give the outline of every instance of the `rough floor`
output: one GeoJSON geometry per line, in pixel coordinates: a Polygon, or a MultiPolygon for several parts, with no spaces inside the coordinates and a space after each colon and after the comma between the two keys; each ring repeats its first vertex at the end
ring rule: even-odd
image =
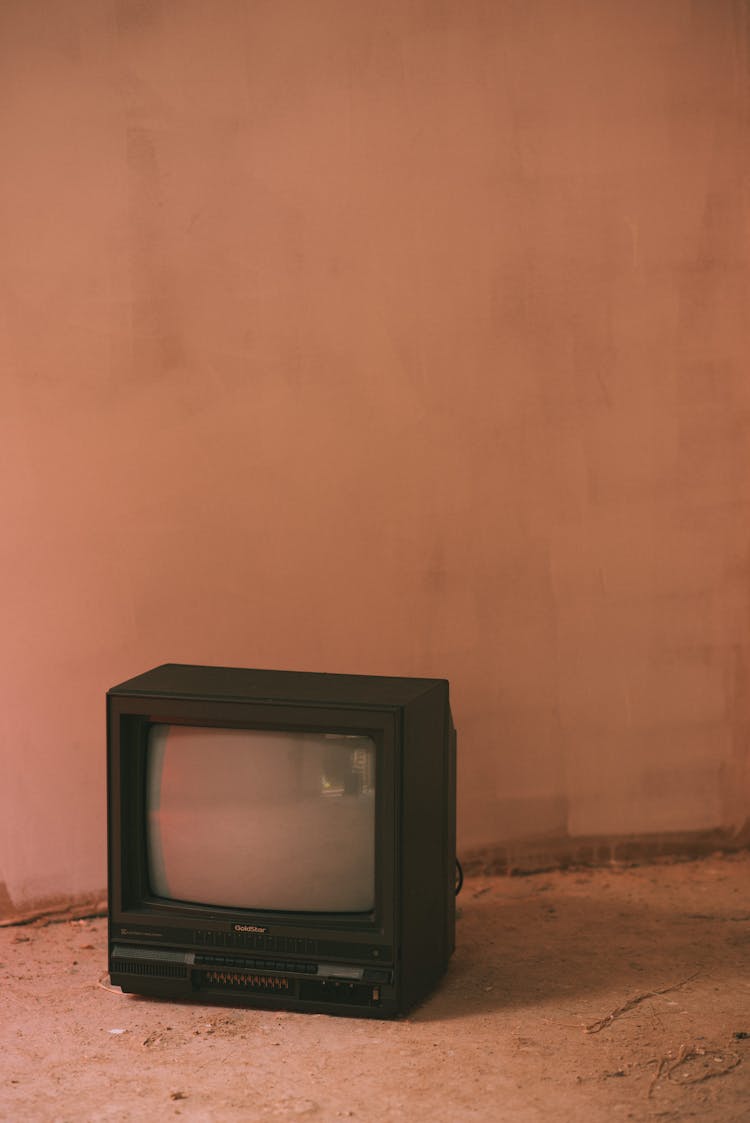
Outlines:
{"type": "Polygon", "coordinates": [[[194,1120],[512,1121],[698,1120],[735,1123],[750,1121],[750,854],[669,866],[560,872],[525,878],[471,878],[461,894],[457,952],[442,987],[407,1020],[388,1022],[174,1004],[125,996],[106,987],[104,920],[0,929],[0,1119],[23,1121],[194,1120]]]}

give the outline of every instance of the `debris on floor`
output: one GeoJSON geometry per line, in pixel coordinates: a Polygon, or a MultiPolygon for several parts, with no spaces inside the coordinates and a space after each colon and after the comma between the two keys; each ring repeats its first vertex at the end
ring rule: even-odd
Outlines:
{"type": "Polygon", "coordinates": [[[544,1123],[548,1120],[747,1123],[750,1112],[750,853],[669,865],[548,872],[528,877],[466,877],[457,929],[457,948],[445,980],[428,1001],[402,1020],[390,1022],[153,1000],[123,994],[106,975],[106,923],[101,917],[0,929],[0,1118],[20,1123],[127,1122],[171,1118],[217,1123],[251,1119],[402,1122],[544,1123]]]}

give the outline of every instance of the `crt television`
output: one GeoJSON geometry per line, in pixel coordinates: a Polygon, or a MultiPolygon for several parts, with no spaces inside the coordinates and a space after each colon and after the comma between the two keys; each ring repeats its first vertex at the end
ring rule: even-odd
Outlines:
{"type": "Polygon", "coordinates": [[[113,687],[107,694],[109,887],[109,970],[112,983],[131,993],[305,1011],[386,1017],[402,1013],[426,996],[445,970],[455,944],[455,735],[446,680],[293,672],[166,664],[113,687]]]}

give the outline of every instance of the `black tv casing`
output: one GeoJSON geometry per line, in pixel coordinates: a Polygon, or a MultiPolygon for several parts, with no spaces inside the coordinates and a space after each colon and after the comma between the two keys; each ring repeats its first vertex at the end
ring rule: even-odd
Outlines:
{"type": "Polygon", "coordinates": [[[107,697],[109,923],[109,970],[111,982],[126,992],[169,998],[386,1018],[405,1012],[427,995],[445,971],[455,943],[455,853],[456,743],[447,680],[311,673],[165,664],[110,689],[107,697]],[[357,734],[371,737],[376,745],[375,850],[375,906],[371,913],[327,913],[232,909],[153,897],[148,883],[145,767],[149,726],[156,723],[214,727],[357,734]]]}

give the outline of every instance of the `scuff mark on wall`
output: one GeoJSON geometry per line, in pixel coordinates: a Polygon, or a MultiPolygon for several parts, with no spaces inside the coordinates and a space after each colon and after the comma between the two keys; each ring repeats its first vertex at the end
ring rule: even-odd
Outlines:
{"type": "Polygon", "coordinates": [[[6,883],[0,880],[0,922],[13,916],[15,911],[13,902],[7,889],[6,883]]]}

